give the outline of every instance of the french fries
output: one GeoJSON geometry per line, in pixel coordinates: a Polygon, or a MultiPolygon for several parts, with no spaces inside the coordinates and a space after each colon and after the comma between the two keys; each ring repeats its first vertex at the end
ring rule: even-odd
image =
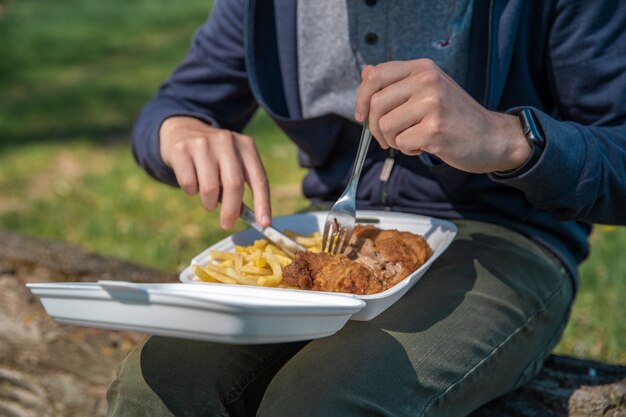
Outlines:
{"type": "MultiPolygon", "coordinates": [[[[199,280],[207,282],[218,282],[232,284],[253,285],[277,287],[284,287],[282,276],[282,268],[292,262],[287,254],[267,239],[260,239],[247,246],[235,246],[234,252],[210,251],[210,261],[203,265],[197,264],[192,265],[192,271],[199,280]]],[[[284,233],[312,252],[321,252],[321,235],[318,231],[306,236],[300,235],[285,229],[284,233]]]]}

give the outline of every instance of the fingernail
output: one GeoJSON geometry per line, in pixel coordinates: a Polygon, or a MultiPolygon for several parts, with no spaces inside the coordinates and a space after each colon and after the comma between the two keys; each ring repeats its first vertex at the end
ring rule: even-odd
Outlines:
{"type": "Polygon", "coordinates": [[[364,121],[363,120],[363,115],[358,111],[356,111],[355,114],[355,119],[360,122],[364,121]]]}
{"type": "Polygon", "coordinates": [[[262,221],[263,225],[268,226],[271,224],[271,218],[267,215],[263,215],[262,217],[262,221]]]}

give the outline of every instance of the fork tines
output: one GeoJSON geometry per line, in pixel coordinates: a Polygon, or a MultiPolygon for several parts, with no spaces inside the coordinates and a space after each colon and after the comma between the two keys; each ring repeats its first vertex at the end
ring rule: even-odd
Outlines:
{"type": "Polygon", "coordinates": [[[322,252],[326,252],[332,254],[343,253],[346,249],[352,234],[352,229],[346,228],[340,228],[336,218],[329,222],[326,222],[324,228],[322,242],[322,252]]]}

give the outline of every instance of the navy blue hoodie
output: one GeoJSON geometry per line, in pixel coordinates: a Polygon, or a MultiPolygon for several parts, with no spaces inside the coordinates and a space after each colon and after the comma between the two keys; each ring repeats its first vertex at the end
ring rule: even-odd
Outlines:
{"type": "MultiPolygon", "coordinates": [[[[390,155],[373,143],[364,167],[358,191],[358,208],[395,210],[452,219],[463,218],[494,222],[517,230],[553,251],[576,277],[577,266],[588,254],[587,238],[593,223],[626,224],[626,2],[615,1],[533,0],[494,0],[475,3],[472,28],[467,91],[486,108],[505,112],[521,107],[531,107],[547,140],[541,159],[528,171],[514,178],[501,179],[489,174],[470,174],[453,168],[427,155],[416,157],[397,154],[391,177],[384,183],[379,180],[383,162],[390,155]]],[[[173,171],[164,164],[159,153],[159,127],[166,118],[177,115],[192,116],[226,129],[241,131],[260,105],[299,147],[299,162],[309,170],[302,184],[304,195],[315,201],[334,201],[343,191],[354,159],[361,127],[352,121],[331,114],[311,119],[303,119],[299,102],[296,37],[296,2],[292,0],[217,0],[207,21],[196,33],[189,54],[138,116],[133,135],[133,152],[139,164],[157,180],[177,186],[173,171]]]]}

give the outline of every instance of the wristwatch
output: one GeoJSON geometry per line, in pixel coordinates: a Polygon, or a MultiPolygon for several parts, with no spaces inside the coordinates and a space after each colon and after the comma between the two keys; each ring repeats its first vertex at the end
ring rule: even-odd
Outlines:
{"type": "Polygon", "coordinates": [[[532,153],[528,160],[519,168],[509,171],[504,171],[494,172],[493,174],[499,178],[508,178],[517,176],[524,173],[534,166],[541,156],[545,147],[545,138],[537,121],[531,109],[527,108],[523,108],[518,114],[524,134],[532,150],[532,153]]]}

